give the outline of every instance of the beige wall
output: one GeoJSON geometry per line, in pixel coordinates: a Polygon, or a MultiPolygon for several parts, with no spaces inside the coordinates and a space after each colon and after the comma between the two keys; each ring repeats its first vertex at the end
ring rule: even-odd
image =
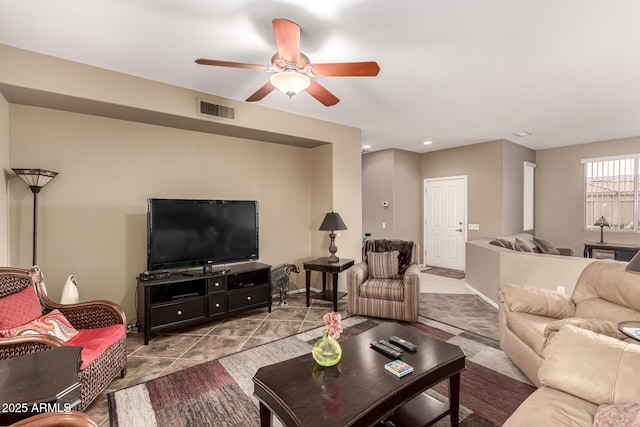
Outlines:
{"type": "Polygon", "coordinates": [[[9,153],[9,105],[4,97],[0,93],[0,171],[2,171],[0,174],[0,266],[6,266],[9,264],[8,251],[8,180],[10,175],[9,153]]]}
{"type": "Polygon", "coordinates": [[[524,176],[524,162],[536,163],[536,152],[528,148],[516,144],[509,141],[503,141],[503,148],[503,234],[507,235],[522,232],[523,230],[523,198],[524,176]]]}
{"type": "Polygon", "coordinates": [[[362,156],[363,216],[364,232],[371,233],[373,238],[392,238],[412,240],[421,244],[421,220],[422,212],[421,205],[420,154],[396,149],[391,149],[371,153],[367,153],[362,156]],[[388,202],[388,206],[381,205],[384,201],[388,202]]]}
{"type": "Polygon", "coordinates": [[[420,194],[422,193],[422,183],[420,177],[420,154],[401,150],[395,150],[394,161],[394,197],[393,201],[394,223],[394,236],[401,239],[412,240],[418,243],[422,246],[421,227],[422,222],[421,219],[423,214],[420,194]]]}
{"type": "MultiPolygon", "coordinates": [[[[146,268],[146,198],[153,197],[256,199],[260,202],[260,261],[276,266],[291,261],[301,266],[303,261],[328,254],[328,236],[316,229],[327,211],[338,210],[349,226],[338,242],[340,257],[359,258],[362,231],[360,130],[237,101],[233,101],[0,45],[0,61],[10,66],[0,68],[0,90],[9,103],[9,133],[8,152],[11,165],[46,168],[61,173],[39,195],[38,263],[43,267],[52,299],[58,299],[66,276],[73,273],[79,281],[81,300],[104,298],[119,302],[133,319],[136,276],[146,268]],[[200,118],[195,111],[198,97],[235,107],[238,120],[232,123],[200,118]],[[48,69],[46,80],[32,69],[48,69]]],[[[32,196],[27,187],[4,168],[8,178],[10,265],[29,268],[31,261],[32,196]]],[[[292,288],[303,288],[303,274],[292,276],[292,288]]],[[[7,235],[1,242],[7,246],[7,235]]]]}
{"type": "Polygon", "coordinates": [[[438,178],[467,175],[467,215],[468,223],[480,224],[480,231],[467,230],[467,240],[473,240],[487,236],[503,235],[503,141],[500,140],[426,153],[422,155],[421,166],[422,179],[438,178]]]}
{"type": "Polygon", "coordinates": [[[394,150],[384,150],[365,154],[362,157],[362,186],[363,232],[370,233],[375,238],[394,238],[394,216],[393,208],[395,207],[394,198],[394,150]],[[389,207],[382,207],[383,201],[389,201],[389,207]],[[386,227],[382,228],[384,223],[386,227]]]}
{"type": "MultiPolygon", "coordinates": [[[[600,240],[600,229],[585,231],[583,225],[583,200],[584,188],[582,159],[640,153],[640,137],[635,137],[538,151],[536,157],[535,222],[536,234],[540,237],[550,239],[556,246],[572,248],[576,256],[582,256],[584,242],[600,240]]],[[[604,228],[605,241],[624,243],[640,243],[640,234],[636,233],[612,231],[604,228]]]]}
{"type": "MultiPolygon", "coordinates": [[[[260,261],[274,265],[292,261],[300,266],[304,259],[312,254],[309,227],[311,220],[311,181],[309,173],[310,153],[308,149],[232,138],[39,108],[11,105],[11,138],[10,157],[15,164],[46,168],[60,173],[39,195],[38,263],[44,270],[53,299],[57,299],[66,275],[75,274],[83,300],[106,298],[122,304],[128,314],[133,313],[135,277],[146,268],[146,198],[162,197],[259,200],[260,217],[260,261]]],[[[29,267],[31,260],[31,192],[17,177],[10,181],[11,207],[11,257],[14,266],[29,267]]]]}

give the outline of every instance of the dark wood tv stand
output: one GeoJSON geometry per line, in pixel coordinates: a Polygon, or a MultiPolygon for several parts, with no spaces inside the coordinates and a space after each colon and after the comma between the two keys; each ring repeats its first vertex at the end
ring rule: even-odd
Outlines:
{"type": "Polygon", "coordinates": [[[173,273],[167,279],[143,280],[138,276],[138,299],[141,303],[138,309],[138,331],[144,331],[144,345],[148,344],[150,333],[166,331],[225,317],[234,314],[266,306],[271,313],[271,266],[256,262],[231,265],[226,271],[215,271],[209,275],[202,274],[192,275],[173,273]]]}

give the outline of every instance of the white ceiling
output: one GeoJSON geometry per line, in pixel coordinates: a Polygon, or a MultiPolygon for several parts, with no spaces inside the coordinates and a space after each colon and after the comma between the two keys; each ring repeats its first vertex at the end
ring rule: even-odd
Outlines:
{"type": "Polygon", "coordinates": [[[0,4],[0,43],[242,101],[266,82],[270,76],[260,71],[195,65],[196,57],[268,65],[275,48],[271,19],[287,18],[302,26],[301,50],[315,63],[377,60],[382,70],[377,77],[328,77],[317,80],[342,101],[334,107],[325,107],[304,92],[290,99],[275,90],[258,104],[361,128],[364,142],[376,150],[395,147],[420,153],[503,138],[531,148],[540,149],[640,135],[640,0],[278,0],[3,0],[0,4]],[[526,130],[534,135],[522,139],[512,134],[526,130]],[[434,141],[429,147],[422,144],[426,140],[434,141]]]}

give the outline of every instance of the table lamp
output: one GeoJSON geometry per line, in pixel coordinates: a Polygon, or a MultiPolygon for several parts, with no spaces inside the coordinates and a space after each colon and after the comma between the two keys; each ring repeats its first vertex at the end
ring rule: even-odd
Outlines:
{"type": "Polygon", "coordinates": [[[604,216],[601,216],[594,224],[594,226],[599,226],[601,229],[601,238],[599,243],[605,243],[603,239],[603,229],[604,227],[608,227],[610,226],[606,219],[605,220],[604,216]]]}
{"type": "Polygon", "coordinates": [[[330,255],[327,261],[330,263],[335,263],[339,262],[339,258],[334,254],[337,252],[337,248],[335,244],[335,239],[336,235],[335,231],[340,230],[347,230],[346,226],[339,214],[334,212],[330,212],[326,214],[326,215],[319,229],[323,231],[330,231],[329,235],[331,240],[329,248],[330,255]]]}

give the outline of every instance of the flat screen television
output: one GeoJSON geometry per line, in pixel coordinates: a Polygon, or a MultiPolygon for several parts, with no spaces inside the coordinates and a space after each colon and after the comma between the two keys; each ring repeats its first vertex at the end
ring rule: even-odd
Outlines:
{"type": "Polygon", "coordinates": [[[150,271],[170,269],[203,267],[203,273],[211,273],[213,265],[258,260],[258,202],[239,200],[202,200],[149,198],[148,202],[147,223],[147,269],[150,271]]]}

